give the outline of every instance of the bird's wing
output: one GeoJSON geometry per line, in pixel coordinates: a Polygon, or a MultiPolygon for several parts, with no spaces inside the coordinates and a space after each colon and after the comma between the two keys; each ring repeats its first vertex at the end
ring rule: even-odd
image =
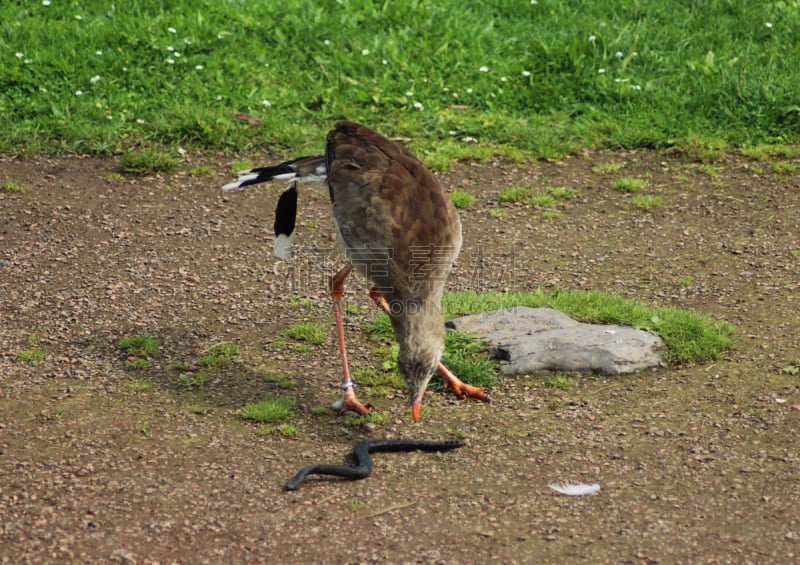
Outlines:
{"type": "Polygon", "coordinates": [[[379,287],[386,286],[422,298],[441,293],[446,277],[461,248],[461,224],[454,206],[434,175],[410,152],[366,127],[350,122],[341,122],[329,133],[326,154],[329,174],[328,181],[338,229],[354,264],[379,287]],[[367,264],[361,267],[357,261],[366,248],[371,250],[363,260],[367,264]]]}

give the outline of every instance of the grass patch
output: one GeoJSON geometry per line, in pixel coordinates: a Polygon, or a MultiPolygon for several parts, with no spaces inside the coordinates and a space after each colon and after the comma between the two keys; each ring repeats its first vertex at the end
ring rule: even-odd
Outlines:
{"type": "Polygon", "coordinates": [[[629,204],[630,207],[648,212],[658,207],[662,206],[662,198],[658,196],[640,194],[636,194],[630,199],[629,204]]]}
{"type": "Polygon", "coordinates": [[[221,343],[210,347],[199,360],[199,364],[211,370],[217,370],[223,367],[239,355],[239,348],[236,344],[228,343],[221,343]]]}
{"type": "Polygon", "coordinates": [[[792,163],[782,162],[777,162],[769,164],[773,173],[781,175],[790,175],[795,173],[798,169],[798,165],[792,163]]]}
{"type": "Polygon", "coordinates": [[[18,194],[26,192],[30,189],[29,185],[28,185],[11,180],[7,180],[0,183],[0,191],[9,194],[18,194]]]}
{"type": "Polygon", "coordinates": [[[451,200],[456,208],[462,209],[466,209],[470,207],[475,200],[474,196],[464,191],[456,191],[449,194],[451,200]]]}
{"type": "Polygon", "coordinates": [[[216,176],[216,171],[213,167],[205,165],[202,165],[191,168],[189,172],[190,176],[195,177],[203,177],[212,178],[216,176]]]}
{"type": "Polygon", "coordinates": [[[557,201],[567,200],[577,198],[578,192],[574,189],[566,187],[549,187],[546,192],[557,201]]]}
{"type": "Polygon", "coordinates": [[[37,349],[22,350],[18,351],[16,356],[18,360],[26,362],[35,362],[43,360],[45,358],[45,354],[43,350],[36,348],[37,349]]]}
{"type": "Polygon", "coordinates": [[[644,180],[631,177],[626,177],[615,180],[611,185],[612,189],[620,192],[629,193],[633,193],[642,189],[645,184],[644,180]]]}
{"type": "Polygon", "coordinates": [[[665,358],[671,363],[693,363],[719,359],[723,352],[731,348],[734,342],[734,326],[724,321],[714,320],[697,312],[668,307],[652,307],[611,294],[592,291],[567,292],[556,289],[552,291],[539,290],[534,292],[501,294],[464,291],[449,293],[444,296],[443,305],[447,318],[501,308],[520,306],[547,307],[557,309],[582,322],[627,325],[652,331],[661,337],[666,345],[665,358]]]}
{"type": "Polygon", "coordinates": [[[229,167],[229,173],[234,176],[243,171],[251,170],[254,166],[254,162],[248,159],[246,160],[241,160],[232,162],[229,167]]]}
{"type": "Polygon", "coordinates": [[[505,203],[511,203],[520,202],[526,200],[532,196],[532,189],[528,187],[506,187],[499,191],[496,197],[498,202],[505,203]]]}
{"type": "Polygon", "coordinates": [[[391,417],[387,414],[371,413],[351,418],[347,418],[345,421],[347,426],[362,426],[366,424],[372,424],[376,426],[384,426],[390,423],[391,417]]]}
{"type": "Polygon", "coordinates": [[[744,148],[740,151],[743,155],[757,160],[767,160],[771,158],[780,158],[791,159],[800,156],[800,147],[781,144],[766,145],[763,144],[744,148]]]}
{"type": "Polygon", "coordinates": [[[144,381],[135,381],[125,385],[124,390],[127,392],[137,393],[138,392],[147,392],[152,391],[153,387],[152,383],[144,381]]]}
{"type": "Polygon", "coordinates": [[[792,144],[800,139],[798,103],[800,58],[794,30],[800,29],[800,14],[792,2],[750,3],[713,2],[676,4],[667,0],[619,3],[541,2],[478,3],[466,0],[443,3],[305,2],[212,2],[185,0],[178,9],[164,0],[113,4],[57,2],[5,2],[0,5],[0,113],[7,118],[0,133],[0,151],[16,154],[52,151],[107,154],[139,146],[188,147],[222,150],[249,150],[260,144],[292,155],[321,150],[326,129],[343,115],[372,125],[391,137],[411,139],[413,149],[435,168],[444,168],[457,159],[552,157],[583,147],[687,147],[703,155],[720,154],[720,145],[792,144]],[[58,42],[36,41],[51,34],[58,42]]]}
{"type": "Polygon", "coordinates": [[[611,163],[607,163],[595,165],[592,169],[593,172],[599,174],[612,174],[617,173],[626,167],[626,163],[622,162],[613,162],[611,163]]]}
{"type": "Polygon", "coordinates": [[[318,324],[311,322],[301,322],[296,324],[295,324],[285,331],[285,335],[293,339],[314,345],[318,345],[324,343],[326,337],[326,333],[324,328],[318,324]]]}
{"type": "Polygon", "coordinates": [[[117,344],[129,356],[145,358],[151,358],[156,356],[159,351],[159,344],[158,340],[150,336],[144,335],[137,335],[123,338],[121,338],[117,344]]]}
{"type": "Polygon", "coordinates": [[[553,375],[548,377],[545,383],[547,387],[560,389],[565,390],[570,387],[570,382],[568,377],[562,374],[553,375]]]}
{"type": "Polygon", "coordinates": [[[157,356],[159,351],[159,342],[155,338],[145,335],[137,335],[128,337],[122,338],[116,343],[126,354],[128,358],[123,364],[128,368],[138,370],[146,369],[152,366],[151,359],[157,356]]]}
{"type": "Polygon", "coordinates": [[[546,194],[537,194],[533,195],[527,199],[528,203],[529,203],[542,208],[548,208],[556,204],[556,199],[550,195],[546,194]]]}
{"type": "Polygon", "coordinates": [[[279,422],[287,419],[292,415],[293,399],[286,397],[280,396],[278,397],[268,398],[256,403],[248,404],[240,410],[240,416],[246,420],[251,420],[259,422],[279,422]]]}
{"type": "Polygon", "coordinates": [[[502,219],[507,217],[507,211],[502,208],[493,208],[488,211],[489,217],[495,219],[502,219]]]}
{"type": "Polygon", "coordinates": [[[287,438],[295,437],[299,433],[299,429],[297,425],[288,423],[274,426],[265,427],[259,431],[259,435],[264,436],[266,435],[277,434],[287,438]]]}
{"type": "Polygon", "coordinates": [[[144,148],[142,149],[125,151],[121,158],[121,163],[125,172],[134,175],[145,175],[169,171],[175,168],[177,164],[174,158],[173,158],[163,150],[151,148],[144,148]]]}

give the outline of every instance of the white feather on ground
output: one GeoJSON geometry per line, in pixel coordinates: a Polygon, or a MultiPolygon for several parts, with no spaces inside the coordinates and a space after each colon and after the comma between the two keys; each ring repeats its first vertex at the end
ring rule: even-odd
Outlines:
{"type": "Polygon", "coordinates": [[[571,483],[563,482],[561,483],[550,483],[548,486],[554,491],[567,496],[584,496],[598,492],[601,488],[599,483],[593,483],[589,484],[585,483],[571,483]]]}

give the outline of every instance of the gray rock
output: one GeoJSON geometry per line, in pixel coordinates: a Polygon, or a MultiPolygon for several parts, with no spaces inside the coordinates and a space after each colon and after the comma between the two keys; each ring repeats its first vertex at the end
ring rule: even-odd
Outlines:
{"type": "Polygon", "coordinates": [[[495,357],[508,363],[501,364],[501,372],[506,375],[524,374],[542,370],[561,371],[590,371],[610,375],[624,374],[659,365],[663,361],[662,352],[665,344],[659,337],[651,333],[626,326],[590,324],[581,323],[558,311],[546,308],[514,307],[466,316],[447,322],[447,327],[479,339],[487,344],[495,357]]]}

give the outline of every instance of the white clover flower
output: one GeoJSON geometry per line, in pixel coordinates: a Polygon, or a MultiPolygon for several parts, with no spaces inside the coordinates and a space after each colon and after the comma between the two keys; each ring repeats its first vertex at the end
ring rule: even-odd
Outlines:
{"type": "Polygon", "coordinates": [[[170,46],[169,46],[165,49],[170,52],[174,52],[175,51],[174,47],[170,46]]]}
{"type": "Polygon", "coordinates": [[[631,89],[639,91],[641,90],[641,86],[639,85],[631,85],[631,89]]]}
{"type": "Polygon", "coordinates": [[[767,28],[771,29],[773,26],[774,25],[770,22],[766,22],[765,25],[767,28]]]}
{"type": "Polygon", "coordinates": [[[51,5],[51,4],[50,0],[43,0],[42,3],[43,6],[47,7],[51,5]]]}
{"type": "Polygon", "coordinates": [[[184,39],[184,43],[187,45],[191,45],[192,43],[193,42],[189,39],[184,39]]]}
{"type": "Polygon", "coordinates": [[[525,70],[520,74],[525,77],[529,77],[531,76],[531,72],[526,70],[525,70]]]}
{"type": "Polygon", "coordinates": [[[448,132],[450,136],[454,136],[458,133],[454,130],[451,130],[448,132]]]}
{"type": "Polygon", "coordinates": [[[477,138],[471,136],[467,136],[463,138],[462,141],[466,143],[472,143],[477,142],[477,138]]]}
{"type": "Polygon", "coordinates": [[[101,77],[97,75],[95,76],[94,76],[90,79],[90,83],[95,84],[101,80],[101,77]]]}
{"type": "Polygon", "coordinates": [[[369,55],[370,52],[369,49],[362,49],[361,54],[365,56],[368,55],[369,55]]]}
{"type": "Polygon", "coordinates": [[[145,120],[138,118],[137,120],[136,118],[136,123],[141,125],[145,123],[145,120]]]}
{"type": "Polygon", "coordinates": [[[164,61],[168,64],[173,65],[175,62],[175,60],[170,58],[169,58],[164,61]]]}
{"type": "Polygon", "coordinates": [[[485,73],[489,71],[488,67],[484,66],[481,66],[479,69],[480,72],[484,72],[485,73]]]}
{"type": "Polygon", "coordinates": [[[178,51],[174,52],[174,56],[177,58],[181,57],[181,55],[178,51]]]}
{"type": "Polygon", "coordinates": [[[171,27],[169,27],[168,30],[169,33],[173,33],[173,34],[177,33],[177,30],[175,28],[171,27]]]}
{"type": "Polygon", "coordinates": [[[25,55],[21,52],[18,52],[14,54],[18,59],[22,59],[24,56],[25,55]]]}
{"type": "Polygon", "coordinates": [[[83,93],[81,90],[77,90],[75,93],[76,96],[80,96],[84,94],[83,93]]]}
{"type": "Polygon", "coordinates": [[[388,63],[388,61],[384,59],[383,58],[382,63],[383,65],[387,65],[388,63]]]}
{"type": "Polygon", "coordinates": [[[503,76],[500,79],[501,82],[507,82],[507,77],[503,76]]]}
{"type": "Polygon", "coordinates": [[[329,39],[325,39],[323,42],[323,44],[327,46],[331,45],[331,41],[329,39]]]}
{"type": "Polygon", "coordinates": [[[598,69],[598,74],[604,74],[606,73],[606,69],[604,68],[600,68],[602,69],[598,69]]]}
{"type": "Polygon", "coordinates": [[[422,103],[418,102],[414,102],[413,107],[421,111],[425,108],[424,107],[422,103]]]}
{"type": "Polygon", "coordinates": [[[195,68],[195,70],[203,70],[203,65],[196,65],[195,68]]]}
{"type": "Polygon", "coordinates": [[[619,83],[625,83],[629,82],[629,79],[624,79],[618,78],[614,80],[616,81],[614,82],[619,83]]]}
{"type": "Polygon", "coordinates": [[[472,94],[473,93],[473,89],[471,88],[469,88],[465,91],[469,94],[472,94]]]}
{"type": "Polygon", "coordinates": [[[617,58],[621,58],[623,57],[623,53],[620,51],[619,51],[615,53],[615,57],[617,58]]]}
{"type": "Polygon", "coordinates": [[[263,99],[262,102],[261,102],[263,106],[268,108],[272,106],[272,103],[267,99],[263,99]]]}
{"type": "Polygon", "coordinates": [[[595,35],[591,35],[588,37],[588,41],[594,43],[596,41],[596,37],[595,35]]]}
{"type": "Polygon", "coordinates": [[[83,18],[81,15],[77,15],[76,14],[75,19],[80,20],[84,19],[83,18]]]}
{"type": "Polygon", "coordinates": [[[99,50],[98,50],[94,53],[98,56],[102,56],[103,55],[103,51],[99,50]]]}
{"type": "Polygon", "coordinates": [[[408,91],[404,94],[408,97],[413,97],[414,94],[413,91],[408,91]]]}

